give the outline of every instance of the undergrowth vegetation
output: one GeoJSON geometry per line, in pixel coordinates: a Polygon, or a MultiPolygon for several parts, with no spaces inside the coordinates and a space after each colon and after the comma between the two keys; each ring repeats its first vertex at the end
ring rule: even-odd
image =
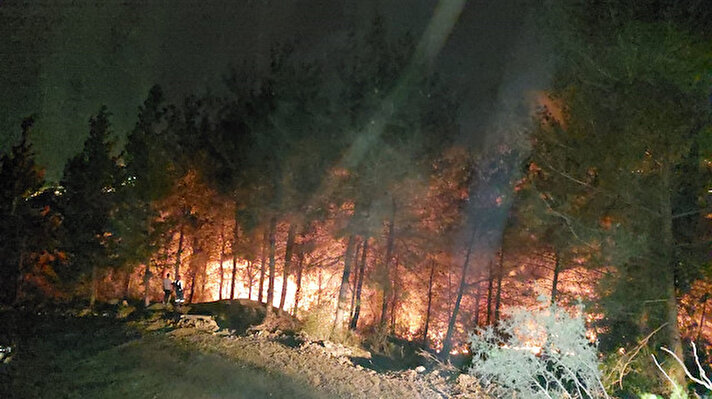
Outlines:
{"type": "Polygon", "coordinates": [[[492,390],[496,396],[503,397],[513,392],[527,398],[609,398],[603,386],[596,347],[586,336],[586,328],[581,314],[572,315],[555,304],[541,310],[531,311],[522,308],[514,309],[509,318],[500,322],[496,328],[490,327],[479,329],[469,337],[473,358],[470,374],[477,376],[483,386],[494,386],[492,390]]]}
{"type": "Polygon", "coordinates": [[[689,365],[664,346],[659,349],[667,356],[667,363],[661,363],[647,341],[657,330],[647,337],[632,351],[604,357],[597,350],[596,344],[588,336],[581,307],[575,315],[553,304],[536,310],[516,308],[511,311],[510,316],[495,326],[477,330],[470,334],[470,346],[472,353],[472,363],[468,371],[470,375],[475,376],[485,392],[496,398],[599,399],[617,398],[668,399],[712,398],[712,380],[708,377],[709,369],[705,356],[692,342],[689,365]],[[666,370],[671,364],[683,367],[689,386],[682,386],[674,381],[666,370]],[[628,387],[623,390],[624,378],[628,387]],[[657,392],[667,392],[662,396],[657,392]]]}

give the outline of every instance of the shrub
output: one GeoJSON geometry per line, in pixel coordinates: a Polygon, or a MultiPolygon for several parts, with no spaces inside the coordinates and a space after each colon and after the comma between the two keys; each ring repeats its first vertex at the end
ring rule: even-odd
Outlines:
{"type": "Polygon", "coordinates": [[[387,326],[382,324],[375,324],[375,325],[365,330],[365,334],[364,345],[373,352],[387,356],[392,356],[394,353],[394,347],[388,342],[389,330],[387,326]]]}
{"type": "Polygon", "coordinates": [[[491,327],[480,329],[470,335],[470,340],[473,357],[470,374],[477,376],[483,386],[496,386],[499,398],[514,393],[519,397],[536,399],[541,398],[609,398],[601,382],[596,346],[587,339],[585,325],[580,310],[575,317],[554,304],[544,309],[531,311],[521,308],[514,309],[508,319],[501,321],[496,330],[491,327]]]}
{"type": "Polygon", "coordinates": [[[330,335],[333,328],[333,313],[331,307],[327,306],[322,306],[310,309],[303,322],[302,330],[308,335],[314,339],[319,340],[326,340],[330,339],[330,335]]]}

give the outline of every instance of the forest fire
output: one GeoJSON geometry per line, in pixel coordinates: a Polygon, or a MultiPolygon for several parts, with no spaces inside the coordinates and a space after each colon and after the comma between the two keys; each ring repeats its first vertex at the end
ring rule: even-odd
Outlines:
{"type": "MultiPolygon", "coordinates": [[[[538,298],[551,290],[552,259],[546,256],[529,256],[505,259],[506,276],[500,284],[492,270],[476,271],[467,279],[474,281],[464,302],[462,317],[457,326],[458,342],[452,352],[460,353],[466,348],[463,343],[468,326],[487,326],[499,317],[506,317],[506,308],[513,306],[539,307],[538,298]]],[[[431,309],[428,313],[428,281],[424,281],[408,265],[395,265],[390,298],[387,308],[388,314],[385,324],[396,336],[412,341],[422,341],[427,320],[428,346],[440,350],[447,333],[447,316],[457,289],[457,268],[445,269],[433,275],[432,286],[439,290],[431,295],[431,309]]],[[[287,285],[282,304],[284,257],[277,255],[286,251],[285,244],[276,244],[273,305],[301,318],[317,311],[335,312],[343,271],[343,243],[338,241],[324,241],[317,250],[295,263],[287,276],[287,285]],[[299,290],[298,306],[295,310],[299,290]]],[[[203,268],[192,260],[192,248],[182,248],[182,258],[189,267],[183,274],[188,297],[194,302],[208,302],[232,298],[259,301],[262,263],[239,258],[232,260],[228,254],[222,264],[215,260],[207,262],[203,268]],[[233,265],[235,266],[234,294],[232,290],[233,265]]],[[[375,252],[366,254],[364,271],[372,273],[373,277],[364,279],[361,287],[358,325],[359,329],[367,329],[380,323],[383,306],[383,292],[379,281],[378,260],[374,256],[378,248],[369,243],[369,250],[375,252]]],[[[558,271],[557,292],[561,304],[573,307],[583,298],[590,298],[597,274],[577,266],[558,271]]],[[[351,274],[348,287],[349,317],[354,318],[359,270],[351,274]]],[[[109,275],[104,281],[102,291],[107,298],[122,290],[116,283],[125,279],[117,275],[109,275]]],[[[143,271],[137,270],[127,282],[131,295],[142,295],[143,271]]],[[[269,279],[269,259],[265,257],[261,301],[266,302],[269,279]]],[[[202,245],[202,251],[219,255],[222,243],[218,238],[212,248],[202,245]]],[[[168,255],[166,267],[157,266],[165,273],[172,273],[174,260],[168,255]]],[[[277,225],[278,237],[286,240],[288,225],[277,225]]],[[[158,285],[154,283],[149,288],[155,301],[159,296],[158,285]]],[[[177,237],[169,254],[177,256],[177,237]]],[[[536,352],[538,344],[532,343],[524,349],[536,352]]],[[[592,328],[587,335],[595,339],[596,333],[592,328]]],[[[306,245],[307,237],[302,237],[299,245],[306,245]]],[[[324,319],[325,325],[331,325],[334,320],[324,319]]],[[[590,315],[588,322],[593,323],[597,319],[590,315]]],[[[252,253],[259,253],[260,249],[252,249],[252,253]]],[[[363,258],[362,252],[356,257],[363,258]]]]}
{"type": "MultiPolygon", "coordinates": [[[[311,273],[303,275],[300,284],[299,314],[313,308],[319,308],[325,306],[330,308],[335,306],[334,297],[325,293],[334,293],[338,288],[338,276],[336,272],[330,273],[321,271],[321,273],[311,273]]],[[[202,301],[215,301],[221,299],[228,299],[232,296],[230,284],[232,271],[232,261],[225,261],[222,266],[225,273],[223,277],[224,282],[222,292],[220,292],[220,263],[212,262],[207,265],[206,296],[202,301]]],[[[242,299],[259,300],[259,277],[256,273],[250,286],[249,279],[236,277],[234,299],[242,299]]],[[[280,304],[280,296],[274,296],[272,305],[276,308],[281,308],[291,313],[295,312],[294,307],[298,286],[291,276],[287,281],[285,304],[280,304]]],[[[248,269],[257,267],[244,259],[237,262],[237,276],[245,276],[256,272],[248,269]]],[[[283,280],[281,274],[274,277],[274,292],[281,292],[283,288],[283,280]]],[[[266,279],[263,285],[263,301],[266,296],[266,279]]]]}
{"type": "MultiPolygon", "coordinates": [[[[34,338],[46,326],[62,348],[85,332],[63,334],[64,327],[99,331],[127,352],[141,344],[132,365],[156,358],[158,371],[177,361],[168,347],[182,350],[179,361],[208,359],[232,377],[236,363],[212,355],[231,352],[244,364],[249,341],[284,354],[285,363],[307,368],[324,363],[362,374],[357,389],[379,385],[364,368],[410,370],[403,382],[454,380],[494,396],[591,398],[640,397],[711,387],[712,383],[686,384],[685,361],[694,360],[699,368],[712,357],[712,109],[710,105],[712,58],[712,6],[698,0],[603,2],[550,0],[542,7],[514,2],[421,1],[405,8],[397,1],[335,2],[178,2],[169,9],[156,2],[97,4],[0,0],[0,52],[9,61],[0,82],[6,96],[0,115],[0,227],[0,349],[12,347],[13,362],[49,371],[60,366],[34,363],[25,348],[55,351],[34,338]],[[306,355],[326,356],[330,362],[300,362],[306,355]],[[454,376],[466,368],[473,384],[454,376]],[[695,341],[694,355],[685,351],[685,341],[695,341]],[[661,353],[678,361],[658,364],[661,353]]],[[[325,389],[328,374],[303,376],[267,369],[273,377],[325,389]]],[[[101,397],[90,380],[86,392],[52,395],[30,390],[24,396],[101,397]]],[[[320,395],[292,391],[283,397],[352,397],[348,391],[320,395]]],[[[102,350],[77,363],[97,365],[111,363],[102,350]]],[[[134,397],[170,395],[145,389],[134,397]]]]}

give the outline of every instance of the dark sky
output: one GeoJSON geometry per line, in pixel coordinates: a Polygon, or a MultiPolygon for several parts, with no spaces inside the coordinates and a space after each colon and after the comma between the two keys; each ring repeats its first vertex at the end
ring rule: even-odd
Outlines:
{"type": "MultiPolygon", "coordinates": [[[[244,60],[265,59],[272,43],[297,40],[305,57],[323,57],[344,39],[347,27],[367,27],[376,13],[383,16],[390,31],[396,35],[408,30],[420,38],[431,17],[438,1],[425,0],[415,1],[254,0],[248,1],[218,0],[73,0],[0,0],[0,150],[5,151],[19,132],[19,122],[24,115],[36,114],[38,123],[32,134],[39,162],[48,168],[48,178],[57,179],[67,158],[79,151],[88,132],[87,119],[105,103],[113,114],[114,131],[122,138],[132,128],[137,108],[152,85],[159,82],[171,97],[219,88],[222,76],[230,65],[238,65],[244,60]]],[[[479,135],[497,118],[503,103],[522,96],[525,91],[541,86],[545,80],[542,53],[530,24],[525,23],[534,2],[521,0],[469,0],[436,62],[436,69],[454,86],[469,88],[461,120],[466,134],[479,135]]]]}

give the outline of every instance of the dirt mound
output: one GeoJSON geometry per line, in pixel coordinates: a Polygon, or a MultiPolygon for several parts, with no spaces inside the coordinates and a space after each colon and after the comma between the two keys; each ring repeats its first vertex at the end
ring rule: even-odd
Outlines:
{"type": "Polygon", "coordinates": [[[267,314],[265,305],[259,302],[243,299],[237,300],[225,300],[212,302],[191,304],[188,314],[193,315],[209,315],[214,317],[218,325],[222,329],[233,330],[237,334],[242,334],[247,333],[248,329],[274,331],[278,330],[285,331],[294,331],[298,330],[301,323],[290,315],[273,307],[271,312],[267,314]]]}
{"type": "Polygon", "coordinates": [[[199,315],[181,315],[176,323],[177,327],[182,328],[192,328],[207,331],[217,332],[220,328],[213,318],[214,317],[209,316],[199,315]]]}

